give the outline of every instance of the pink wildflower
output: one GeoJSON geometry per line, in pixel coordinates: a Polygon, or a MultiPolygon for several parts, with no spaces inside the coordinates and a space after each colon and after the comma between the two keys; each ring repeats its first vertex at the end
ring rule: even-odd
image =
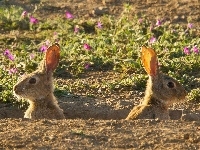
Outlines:
{"type": "Polygon", "coordinates": [[[71,13],[67,11],[66,14],[65,14],[67,19],[73,19],[74,18],[72,14],[71,13]]]}
{"type": "Polygon", "coordinates": [[[30,16],[30,23],[35,24],[37,24],[39,22],[38,19],[34,18],[35,17],[30,16]]]}
{"type": "Polygon", "coordinates": [[[83,46],[84,46],[84,49],[89,50],[91,49],[91,46],[85,43],[83,46]]]}
{"type": "Polygon", "coordinates": [[[155,37],[151,37],[150,40],[151,45],[152,43],[156,42],[156,38],[155,37]]]}
{"type": "Polygon", "coordinates": [[[189,55],[190,53],[190,51],[188,47],[184,47],[184,50],[183,50],[186,55],[189,55]]]}

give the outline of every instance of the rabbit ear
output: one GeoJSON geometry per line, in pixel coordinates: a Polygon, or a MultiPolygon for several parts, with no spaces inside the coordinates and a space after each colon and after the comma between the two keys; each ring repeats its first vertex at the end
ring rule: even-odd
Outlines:
{"type": "Polygon", "coordinates": [[[49,72],[53,72],[56,68],[59,62],[60,54],[60,48],[59,44],[55,43],[57,44],[55,44],[51,46],[47,49],[45,62],[46,64],[46,69],[47,73],[49,72]]]}
{"type": "Polygon", "coordinates": [[[142,48],[142,53],[141,57],[142,63],[145,68],[145,71],[151,76],[156,76],[157,74],[158,66],[158,62],[156,53],[153,49],[149,48],[146,48],[144,45],[142,48]]]}

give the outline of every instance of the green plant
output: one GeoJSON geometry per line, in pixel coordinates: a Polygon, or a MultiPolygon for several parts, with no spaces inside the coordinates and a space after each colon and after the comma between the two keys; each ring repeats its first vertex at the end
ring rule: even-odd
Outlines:
{"type": "Polygon", "coordinates": [[[200,104],[200,88],[195,89],[191,90],[192,91],[188,94],[188,98],[190,102],[196,103],[200,104]]]}
{"type": "MultiPolygon", "coordinates": [[[[146,84],[146,74],[140,62],[140,49],[142,45],[146,45],[155,49],[158,55],[160,66],[162,71],[176,78],[190,90],[195,97],[189,97],[192,99],[197,99],[198,93],[194,94],[193,88],[191,82],[198,78],[197,73],[200,69],[200,54],[199,50],[200,46],[200,40],[198,36],[193,34],[195,30],[191,27],[187,28],[178,24],[174,25],[169,22],[162,22],[159,20],[153,24],[144,16],[140,18],[129,14],[130,5],[125,5],[122,15],[116,19],[114,16],[108,15],[103,16],[97,20],[93,19],[84,20],[80,18],[76,18],[67,11],[65,18],[56,15],[54,19],[43,18],[36,13],[40,10],[36,8],[35,12],[25,12],[22,8],[14,6],[7,8],[0,6],[0,27],[5,31],[13,31],[17,30],[20,34],[14,37],[7,37],[3,35],[0,39],[1,47],[2,51],[0,57],[1,64],[0,69],[0,101],[16,103],[16,99],[13,95],[12,88],[17,81],[20,75],[35,70],[38,64],[41,60],[47,47],[57,41],[61,47],[61,55],[60,64],[55,74],[56,77],[63,76],[66,72],[76,77],[88,71],[109,70],[123,74],[127,74],[125,78],[120,78],[111,82],[101,83],[103,85],[75,83],[65,86],[58,82],[55,91],[58,96],[65,95],[72,90],[81,88],[85,90],[90,89],[96,92],[100,87],[104,87],[110,91],[125,87],[133,87],[136,89],[144,88],[146,84]],[[38,16],[39,20],[35,18],[30,19],[31,16],[38,16]]],[[[96,95],[88,90],[87,95],[93,96],[96,95]]]]}

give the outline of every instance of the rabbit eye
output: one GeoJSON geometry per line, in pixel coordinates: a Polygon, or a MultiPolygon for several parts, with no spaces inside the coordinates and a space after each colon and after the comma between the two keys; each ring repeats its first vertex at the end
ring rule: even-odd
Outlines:
{"type": "Polygon", "coordinates": [[[175,86],[173,82],[168,82],[167,85],[169,88],[174,88],[175,86]]]}
{"type": "Polygon", "coordinates": [[[30,84],[35,84],[36,82],[36,78],[31,78],[29,81],[30,84]]]}

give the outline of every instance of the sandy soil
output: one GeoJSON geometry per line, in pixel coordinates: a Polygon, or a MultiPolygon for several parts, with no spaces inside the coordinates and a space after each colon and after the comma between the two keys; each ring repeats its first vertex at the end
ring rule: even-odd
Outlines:
{"type": "Polygon", "coordinates": [[[5,119],[1,120],[0,139],[0,148],[3,149],[50,149],[115,149],[182,149],[199,149],[200,143],[200,122],[193,122],[171,121],[147,120],[126,121],[120,120],[97,120],[93,119],[85,120],[81,120],[77,119],[73,120],[70,119],[66,120],[35,120],[33,121],[21,119],[5,119]]]}
{"type": "MultiPolygon", "coordinates": [[[[125,121],[124,119],[127,115],[134,105],[138,104],[142,96],[144,91],[133,90],[131,87],[110,92],[101,91],[100,93],[97,89],[78,89],[73,91],[73,95],[68,95],[59,99],[59,103],[64,112],[67,119],[63,120],[34,120],[22,119],[24,111],[8,104],[0,104],[0,149],[200,149],[200,109],[198,105],[188,103],[177,105],[171,108],[170,114],[172,120],[168,121],[152,120],[145,120],[125,121]],[[176,116],[173,115],[182,112],[186,114],[197,113],[185,121],[180,120],[180,115],[176,116]],[[86,97],[87,90],[93,90],[95,97],[86,97]]],[[[193,22],[198,32],[200,24],[200,2],[197,0],[190,0],[190,2],[183,0],[159,0],[155,1],[147,0],[135,0],[134,2],[126,0],[133,7],[131,14],[139,14],[144,13],[152,19],[159,18],[170,20],[174,23],[178,23],[187,24],[187,17],[190,17],[192,24],[193,22]]],[[[113,14],[117,16],[122,11],[122,1],[118,0],[89,0],[85,1],[77,0],[71,0],[67,2],[59,1],[45,1],[42,6],[38,11],[43,16],[49,15],[51,17],[60,13],[68,9],[74,14],[79,17],[97,17],[103,13],[113,14]]],[[[73,78],[65,79],[66,84],[70,84],[74,82],[98,82],[101,84],[106,81],[117,80],[119,73],[108,72],[89,72],[79,79],[73,78]]],[[[11,0],[10,4],[20,5],[27,10],[33,10],[34,6],[30,5],[28,1],[17,1],[11,0]]],[[[58,82],[63,79],[57,79],[58,82]]]]}

